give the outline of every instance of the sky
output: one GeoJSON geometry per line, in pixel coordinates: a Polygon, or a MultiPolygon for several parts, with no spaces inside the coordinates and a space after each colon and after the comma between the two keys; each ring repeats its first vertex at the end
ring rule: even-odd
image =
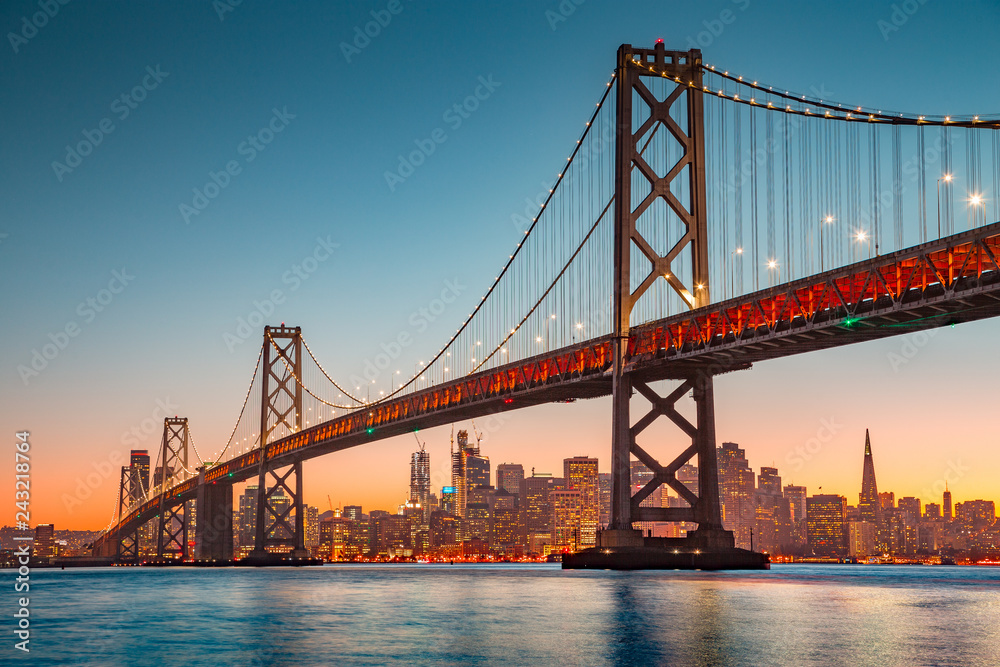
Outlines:
{"type": "MultiPolygon", "coordinates": [[[[10,0],[0,6],[0,203],[0,431],[11,447],[0,468],[12,480],[15,432],[30,431],[31,519],[63,528],[102,529],[114,511],[119,467],[133,447],[157,448],[164,415],[187,416],[200,449],[218,451],[234,425],[260,346],[260,327],[242,335],[241,322],[253,317],[300,326],[314,353],[335,378],[348,378],[403,331],[414,339],[397,361],[403,370],[438,350],[493,279],[522,233],[512,221],[565,160],[612,71],[619,43],[647,46],[662,37],[669,49],[702,48],[706,62],[795,90],[826,89],[837,101],[928,114],[984,114],[1000,110],[994,60],[1000,6],[990,2],[865,2],[809,3],[724,0],[696,3],[583,1],[458,3],[388,0],[369,2],[73,2],[44,17],[37,2],[10,0]],[[402,181],[385,178],[400,158],[441,128],[447,139],[402,181]],[[460,296],[421,331],[410,318],[455,284],[460,296]],[[469,117],[448,116],[448,109],[480,88],[486,97],[469,117]]],[[[993,426],[999,321],[986,321],[764,363],[716,379],[717,438],[744,446],[752,466],[775,465],[785,481],[858,499],[865,428],[870,429],[880,489],[937,502],[946,478],[957,500],[1000,497],[1000,437],[993,426]]],[[[532,408],[478,424],[490,460],[558,474],[569,456],[596,455],[606,471],[610,449],[610,401],[597,399],[532,408]]],[[[406,436],[334,454],[305,463],[305,502],[392,509],[406,498],[413,438],[406,436]]],[[[449,427],[424,431],[436,488],[446,481],[449,427]]],[[[665,459],[685,445],[675,431],[657,424],[645,446],[665,459]]]]}

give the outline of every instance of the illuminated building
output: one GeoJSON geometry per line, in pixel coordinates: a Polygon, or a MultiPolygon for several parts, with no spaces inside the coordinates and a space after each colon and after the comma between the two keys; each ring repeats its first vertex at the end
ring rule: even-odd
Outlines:
{"type": "Polygon", "coordinates": [[[756,491],[755,476],[746,459],[744,450],[735,443],[725,442],[718,449],[718,458],[720,497],[723,514],[724,529],[733,531],[735,539],[735,547],[749,549],[751,545],[751,532],[756,520],[756,491]]]}
{"type": "Polygon", "coordinates": [[[429,543],[432,550],[439,550],[443,548],[457,545],[459,542],[459,519],[449,513],[442,511],[436,511],[431,513],[429,525],[429,543]]]}
{"type": "Polygon", "coordinates": [[[598,523],[599,511],[598,459],[585,457],[564,458],[564,477],[568,490],[576,490],[580,492],[580,534],[578,546],[582,548],[590,547],[596,545],[596,532],[598,523]]]}
{"type": "Polygon", "coordinates": [[[823,557],[841,557],[847,555],[847,546],[845,536],[846,500],[843,496],[822,494],[812,496],[807,499],[807,520],[809,545],[815,555],[823,557]]]}
{"type": "Polygon", "coordinates": [[[858,507],[860,519],[876,526],[880,525],[883,508],[878,490],[875,471],[870,442],[869,432],[866,428],[863,466],[862,485],[858,507]]]}
{"type": "Polygon", "coordinates": [[[520,496],[521,488],[524,478],[524,470],[521,464],[502,463],[497,466],[496,477],[496,487],[514,495],[520,496]]]}
{"type": "Polygon", "coordinates": [[[411,555],[406,552],[412,553],[412,538],[410,521],[406,516],[385,514],[372,519],[371,524],[374,529],[374,535],[375,551],[380,555],[391,557],[401,555],[411,555]]]}
{"type": "Polygon", "coordinates": [[[575,552],[581,548],[583,513],[583,493],[578,490],[553,490],[550,495],[553,514],[552,525],[552,551],[566,551],[575,552]]]}
{"type": "Polygon", "coordinates": [[[906,513],[910,518],[914,522],[918,521],[921,516],[921,502],[918,498],[912,497],[902,497],[898,502],[898,509],[906,513]]]}
{"type": "Polygon", "coordinates": [[[137,481],[139,482],[140,488],[134,490],[132,501],[139,501],[143,496],[143,491],[149,491],[150,473],[150,458],[147,450],[131,450],[130,457],[130,466],[135,473],[137,481]]]}
{"type": "Polygon", "coordinates": [[[955,520],[970,532],[978,532],[991,527],[996,519],[995,506],[994,501],[988,501],[979,499],[958,503],[955,507],[955,520]]]}
{"type": "Polygon", "coordinates": [[[425,451],[422,443],[420,449],[412,453],[410,469],[410,494],[409,499],[412,504],[421,508],[422,515],[421,519],[425,522],[428,517],[428,510],[430,491],[430,470],[429,453],[425,451]]]}
{"type": "Polygon", "coordinates": [[[861,520],[857,521],[850,521],[848,524],[848,556],[854,558],[863,559],[877,554],[876,547],[876,526],[868,521],[861,520]]]}
{"type": "Polygon", "coordinates": [[[610,522],[611,491],[612,483],[612,478],[611,473],[598,473],[599,500],[599,517],[598,521],[601,528],[606,527],[610,522]]]}
{"type": "MultiPolygon", "coordinates": [[[[134,480],[131,497],[131,503],[141,502],[150,489],[150,458],[147,450],[130,450],[130,468],[133,472],[134,480]]],[[[148,555],[156,552],[153,544],[154,522],[148,522],[139,529],[139,535],[140,543],[139,547],[140,555],[148,555]]]]}
{"type": "MultiPolygon", "coordinates": [[[[653,474],[651,470],[640,461],[630,461],[630,473],[631,495],[634,495],[653,479],[653,474]]],[[[663,497],[662,492],[655,492],[644,498],[640,503],[640,507],[662,507],[663,501],[663,497]]],[[[639,530],[645,535],[652,535],[656,529],[658,524],[654,522],[633,522],[633,528],[639,530]]]]}
{"type": "Polygon", "coordinates": [[[362,521],[363,512],[362,511],[362,506],[348,505],[343,508],[342,515],[347,518],[351,519],[353,521],[362,521]]]}
{"type": "Polygon", "coordinates": [[[258,487],[255,485],[247,485],[239,500],[239,521],[237,529],[238,541],[238,546],[249,547],[253,548],[255,539],[257,502],[257,493],[258,487]]]}
{"type": "Polygon", "coordinates": [[[463,539],[475,539],[489,540],[490,532],[490,507],[488,502],[469,502],[466,507],[466,518],[467,530],[463,535],[463,539]]]}
{"type": "Polygon", "coordinates": [[[319,512],[317,507],[305,505],[304,508],[304,545],[307,550],[314,551],[318,546],[320,542],[319,512]]]}
{"type": "Polygon", "coordinates": [[[542,551],[534,551],[531,544],[551,544],[551,528],[552,516],[551,493],[556,489],[556,479],[547,473],[536,473],[532,469],[532,475],[525,478],[522,508],[524,529],[529,546],[536,554],[542,551]]]}
{"type": "Polygon", "coordinates": [[[49,561],[57,556],[57,548],[54,536],[54,524],[37,524],[35,531],[34,540],[32,553],[36,559],[45,562],[49,561]]]}
{"type": "Polygon", "coordinates": [[[457,449],[452,450],[452,485],[455,490],[455,514],[462,518],[466,518],[466,508],[469,490],[479,486],[490,486],[490,466],[488,457],[480,456],[480,449],[478,443],[474,446],[469,444],[467,430],[460,430],[457,434],[457,449]]]}
{"type": "Polygon", "coordinates": [[[495,505],[492,512],[491,531],[490,541],[493,548],[502,553],[511,553],[520,543],[520,530],[518,518],[519,511],[513,507],[503,507],[495,505]]]}
{"type": "Polygon", "coordinates": [[[782,496],[781,478],[778,474],[778,470],[773,467],[761,467],[758,477],[758,493],[774,496],[782,496]]]}
{"type": "Polygon", "coordinates": [[[441,510],[446,513],[456,515],[455,504],[455,487],[451,486],[441,488],[442,490],[440,505],[441,510]]]}
{"type": "Polygon", "coordinates": [[[946,487],[943,493],[943,516],[946,521],[950,521],[953,517],[952,510],[952,495],[947,486],[947,481],[945,484],[946,487]]]}

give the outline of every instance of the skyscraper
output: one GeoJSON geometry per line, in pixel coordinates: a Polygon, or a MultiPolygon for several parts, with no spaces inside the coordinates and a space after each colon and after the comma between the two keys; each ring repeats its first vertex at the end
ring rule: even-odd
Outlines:
{"type": "Polygon", "coordinates": [[[478,442],[474,446],[469,444],[468,434],[467,430],[460,430],[457,434],[457,449],[453,445],[452,454],[452,485],[455,490],[455,514],[462,518],[466,518],[466,506],[469,490],[479,486],[490,486],[490,470],[488,457],[481,457],[478,442]]]}
{"type": "Polygon", "coordinates": [[[483,486],[490,486],[490,479],[491,475],[489,457],[477,455],[470,455],[466,457],[466,495],[473,489],[483,486]]]}
{"type": "Polygon", "coordinates": [[[949,521],[953,518],[952,509],[952,495],[947,486],[947,481],[945,484],[946,488],[943,494],[943,516],[945,521],[949,521]]]}
{"type": "Polygon", "coordinates": [[[553,512],[552,525],[552,546],[554,550],[574,552],[581,548],[582,524],[582,493],[578,490],[555,490],[550,493],[551,503],[553,512]]]}
{"type": "Polygon", "coordinates": [[[781,478],[778,474],[777,468],[771,467],[761,467],[758,477],[758,491],[761,493],[774,496],[782,496],[781,478]]]}
{"type": "Polygon", "coordinates": [[[521,486],[524,479],[524,467],[520,464],[501,463],[497,466],[496,475],[496,487],[514,495],[520,496],[521,492],[521,486]]]}
{"type": "Polygon", "coordinates": [[[130,463],[140,487],[140,489],[133,489],[136,493],[131,500],[136,501],[142,497],[142,491],[149,491],[150,473],[150,458],[147,450],[131,450],[130,459],[130,463]]]}
{"type": "Polygon", "coordinates": [[[611,473],[598,473],[599,497],[599,525],[605,527],[610,524],[611,489],[612,485],[612,477],[611,473]]]}
{"type": "Polygon", "coordinates": [[[874,466],[868,429],[866,429],[862,484],[858,507],[860,519],[877,526],[881,523],[882,513],[874,466]]]}
{"type": "Polygon", "coordinates": [[[846,498],[838,495],[830,495],[825,494],[812,496],[807,499],[807,509],[808,539],[810,547],[817,556],[834,557],[846,556],[848,549],[845,526],[846,512],[846,498]]]}
{"type": "Polygon", "coordinates": [[[579,546],[583,548],[594,546],[596,542],[596,531],[598,523],[599,509],[598,462],[597,458],[581,457],[564,459],[564,476],[568,490],[576,490],[580,492],[580,523],[579,546]]]}
{"type": "Polygon", "coordinates": [[[306,505],[304,507],[304,545],[306,549],[313,551],[318,547],[320,540],[319,511],[317,507],[306,505]]]}
{"type": "Polygon", "coordinates": [[[723,513],[723,524],[725,529],[733,531],[737,548],[747,549],[751,548],[751,532],[756,520],[756,491],[755,476],[747,461],[744,450],[735,443],[725,442],[718,449],[718,458],[720,497],[723,513]]]}
{"type": "Polygon", "coordinates": [[[807,489],[803,486],[788,485],[784,487],[784,497],[789,500],[792,525],[792,535],[793,543],[797,545],[804,545],[807,540],[807,489]]]}
{"type": "Polygon", "coordinates": [[[249,548],[254,547],[256,523],[257,495],[258,486],[254,485],[247,485],[239,500],[239,509],[238,542],[239,546],[249,548]]]}
{"type": "Polygon", "coordinates": [[[54,537],[54,524],[37,524],[35,531],[33,550],[33,554],[36,559],[43,561],[48,561],[56,556],[56,543],[54,537]]]}
{"type": "Polygon", "coordinates": [[[410,469],[410,502],[419,506],[424,523],[429,517],[428,513],[430,489],[430,472],[429,453],[424,450],[422,443],[419,450],[412,453],[410,469]]]}
{"type": "Polygon", "coordinates": [[[551,545],[551,524],[552,518],[551,493],[556,489],[556,479],[550,474],[533,472],[531,476],[525,478],[524,485],[522,509],[523,515],[523,523],[527,542],[534,552],[540,552],[534,546],[543,542],[551,545]]]}

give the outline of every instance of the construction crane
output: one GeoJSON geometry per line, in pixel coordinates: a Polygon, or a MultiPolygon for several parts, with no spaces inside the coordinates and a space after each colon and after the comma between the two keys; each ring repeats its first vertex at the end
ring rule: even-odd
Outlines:
{"type": "Polygon", "coordinates": [[[417,435],[417,431],[415,429],[414,434],[414,436],[417,441],[419,447],[419,451],[421,452],[425,451],[425,443],[421,441],[417,435]]]}
{"type": "Polygon", "coordinates": [[[471,420],[471,421],[474,434],[476,438],[476,442],[477,450],[479,449],[480,442],[483,435],[476,427],[474,419],[471,420]]]}
{"type": "Polygon", "coordinates": [[[331,513],[335,515],[335,512],[332,504],[332,500],[329,494],[328,495],[328,502],[330,507],[331,513]]]}

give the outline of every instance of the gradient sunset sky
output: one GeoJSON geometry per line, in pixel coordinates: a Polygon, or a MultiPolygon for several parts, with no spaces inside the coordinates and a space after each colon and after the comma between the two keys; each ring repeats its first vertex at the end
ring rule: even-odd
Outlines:
{"type": "MultiPolygon", "coordinates": [[[[650,45],[661,36],[670,49],[703,48],[706,62],[793,90],[823,89],[837,101],[934,115],[1000,112],[996,51],[1000,8],[995,2],[928,3],[894,19],[891,2],[800,3],[745,0],[698,2],[511,1],[502,3],[280,2],[70,3],[25,38],[23,19],[40,11],[35,1],[11,0],[0,7],[0,136],[0,265],[3,344],[0,348],[0,432],[9,444],[0,471],[13,480],[15,431],[31,431],[31,524],[53,522],[58,528],[99,529],[111,519],[121,463],[136,444],[156,454],[164,412],[188,417],[204,458],[226,443],[259,351],[261,330],[239,343],[227,337],[277,289],[285,297],[267,321],[301,326],[315,354],[335,378],[348,378],[403,331],[414,338],[396,364],[403,372],[436,351],[478,300],[522,234],[511,220],[561,168],[614,67],[618,44],[650,45]],[[406,181],[390,189],[383,174],[440,126],[448,137],[406,181]],[[458,300],[421,332],[410,319],[450,284],[462,285],[458,300]],[[181,209],[232,160],[240,169],[196,215],[181,209]],[[496,89],[456,128],[443,115],[480,85],[480,76],[496,89]],[[35,352],[54,340],[66,343],[37,375],[22,377],[35,352]],[[392,19],[362,48],[353,42],[373,14],[392,19]],[[89,136],[99,145],[67,170],[67,149],[89,136]],[[322,244],[337,246],[309,274],[294,270],[322,244]],[[269,124],[282,129],[260,149],[243,142],[269,124]],[[106,304],[87,305],[110,286],[117,291],[106,304]]],[[[741,444],[754,468],[776,464],[784,481],[858,500],[865,429],[870,429],[880,489],[933,502],[947,474],[956,500],[1000,498],[1000,439],[996,426],[999,321],[983,321],[916,337],[901,337],[767,363],[716,379],[717,439],[741,444]]],[[[512,462],[559,475],[566,456],[595,455],[608,470],[611,401],[601,399],[533,408],[479,423],[491,463],[512,462]]],[[[322,457],[305,465],[306,502],[326,510],[327,501],[393,510],[407,495],[412,435],[322,457]]],[[[430,452],[436,490],[447,480],[448,427],[420,432],[430,452]]],[[[660,424],[644,441],[664,458],[683,445],[680,433],[660,424]]]]}

